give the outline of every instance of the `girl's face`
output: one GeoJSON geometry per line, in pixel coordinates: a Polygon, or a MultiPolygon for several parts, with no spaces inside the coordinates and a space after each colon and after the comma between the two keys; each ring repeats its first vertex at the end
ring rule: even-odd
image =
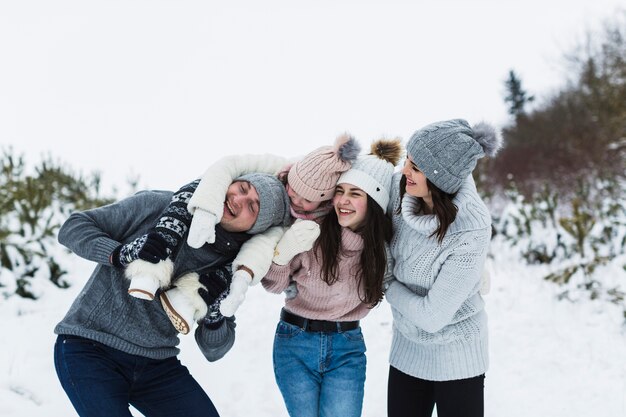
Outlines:
{"type": "Polygon", "coordinates": [[[318,208],[322,202],[320,201],[311,201],[306,199],[302,197],[298,194],[287,184],[286,188],[290,201],[291,208],[296,212],[300,214],[304,214],[312,211],[318,208]]]}
{"type": "Polygon", "coordinates": [[[406,177],[406,193],[412,196],[422,198],[427,204],[432,203],[431,193],[427,185],[427,181],[425,176],[413,162],[412,158],[408,156],[401,173],[406,177]]]}
{"type": "Polygon", "coordinates": [[[340,226],[349,228],[354,232],[362,225],[367,213],[367,194],[361,189],[351,184],[345,183],[341,183],[336,186],[335,194],[333,200],[333,204],[340,226]]]}

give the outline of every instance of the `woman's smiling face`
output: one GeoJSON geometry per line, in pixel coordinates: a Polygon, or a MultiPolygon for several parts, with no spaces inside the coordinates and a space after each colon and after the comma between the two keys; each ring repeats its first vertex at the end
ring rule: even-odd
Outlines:
{"type": "Polygon", "coordinates": [[[333,199],[333,204],[339,223],[342,227],[346,227],[354,231],[358,229],[364,220],[367,213],[367,194],[361,189],[351,184],[345,183],[341,183],[336,186],[335,195],[333,199]]]}
{"type": "Polygon", "coordinates": [[[428,205],[432,204],[431,194],[428,188],[426,177],[422,171],[415,165],[410,157],[407,157],[406,161],[402,170],[402,174],[406,177],[406,193],[414,197],[421,197],[428,205]]]}

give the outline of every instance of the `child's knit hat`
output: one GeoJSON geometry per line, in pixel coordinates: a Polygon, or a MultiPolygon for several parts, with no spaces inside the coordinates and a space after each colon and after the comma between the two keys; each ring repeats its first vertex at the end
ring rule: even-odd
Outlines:
{"type": "Polygon", "coordinates": [[[235,181],[246,181],[253,185],[256,190],[259,197],[259,210],[257,218],[254,224],[247,232],[249,234],[255,234],[264,232],[270,227],[279,225],[286,226],[290,224],[291,220],[289,208],[289,198],[282,182],[276,176],[262,173],[251,173],[240,177],[235,181]]]}
{"type": "Polygon", "coordinates": [[[342,173],[348,170],[360,151],[360,146],[356,140],[347,133],[337,138],[334,145],[321,147],[310,153],[293,165],[288,174],[288,184],[298,195],[310,201],[326,201],[333,198],[337,180],[342,173]]]}
{"type": "Polygon", "coordinates": [[[370,154],[361,156],[357,160],[348,171],[342,174],[337,183],[347,183],[358,187],[364,191],[386,211],[390,199],[391,181],[393,172],[395,167],[402,155],[402,150],[400,139],[386,140],[381,139],[372,143],[370,154]]]}
{"type": "Polygon", "coordinates": [[[466,120],[454,119],[428,125],[415,132],[407,144],[407,151],[413,162],[436,187],[445,192],[451,194],[458,191],[462,183],[473,170],[478,159],[486,155],[494,157],[501,146],[501,139],[492,125],[480,123],[471,128],[466,120]]]}

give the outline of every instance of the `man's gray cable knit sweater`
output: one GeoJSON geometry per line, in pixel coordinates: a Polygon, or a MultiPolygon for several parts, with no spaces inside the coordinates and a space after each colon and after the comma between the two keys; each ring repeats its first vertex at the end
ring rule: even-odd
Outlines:
{"type": "MultiPolygon", "coordinates": [[[[178,355],[178,335],[163,309],[157,296],[152,302],[135,298],[127,293],[129,282],[124,276],[124,270],[110,265],[109,255],[118,245],[129,242],[151,230],[172,197],[172,193],[164,191],[143,191],[121,201],[102,207],[72,214],[60,229],[58,238],[59,242],[81,257],[97,263],[96,267],[64,318],[54,329],[56,334],[73,335],[94,340],[127,353],[155,359],[163,359],[178,355]]],[[[247,235],[229,233],[218,227],[216,243],[194,250],[184,242],[174,260],[174,278],[189,272],[203,272],[212,267],[229,266],[247,235]]],[[[227,318],[217,329],[211,329],[202,323],[195,329],[195,340],[204,355],[210,362],[222,358],[232,346],[235,338],[235,318],[227,318]]]]}

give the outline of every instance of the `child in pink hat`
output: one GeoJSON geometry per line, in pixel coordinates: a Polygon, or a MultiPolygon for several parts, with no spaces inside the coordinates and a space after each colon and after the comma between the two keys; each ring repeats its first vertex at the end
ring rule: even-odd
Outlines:
{"type": "MultiPolygon", "coordinates": [[[[273,155],[235,155],[223,158],[208,169],[187,203],[187,210],[193,215],[187,236],[187,244],[195,249],[215,242],[215,227],[226,212],[234,209],[223,202],[228,187],[234,179],[246,174],[262,172],[276,174],[285,184],[290,200],[290,212],[294,219],[302,219],[293,225],[300,234],[316,237],[319,232],[318,222],[333,208],[331,203],[339,176],[349,170],[360,151],[360,145],[352,136],[345,134],[337,138],[333,146],[320,147],[291,165],[287,159],[273,155]]],[[[276,245],[284,233],[283,227],[272,227],[264,233],[251,237],[242,247],[232,264],[233,275],[229,294],[220,302],[220,313],[225,316],[232,316],[244,299],[248,286],[255,285],[265,276],[270,267],[276,245]]],[[[191,330],[192,324],[207,312],[198,294],[199,282],[174,283],[175,287],[161,293],[160,297],[164,308],[176,329],[185,334],[191,330]]],[[[127,271],[135,271],[135,276],[156,275],[153,271],[165,263],[153,264],[137,259],[127,271]]],[[[184,238],[187,225],[178,225],[177,238],[184,238]]],[[[141,293],[134,288],[134,277],[127,275],[131,280],[131,295],[141,293]]]]}

